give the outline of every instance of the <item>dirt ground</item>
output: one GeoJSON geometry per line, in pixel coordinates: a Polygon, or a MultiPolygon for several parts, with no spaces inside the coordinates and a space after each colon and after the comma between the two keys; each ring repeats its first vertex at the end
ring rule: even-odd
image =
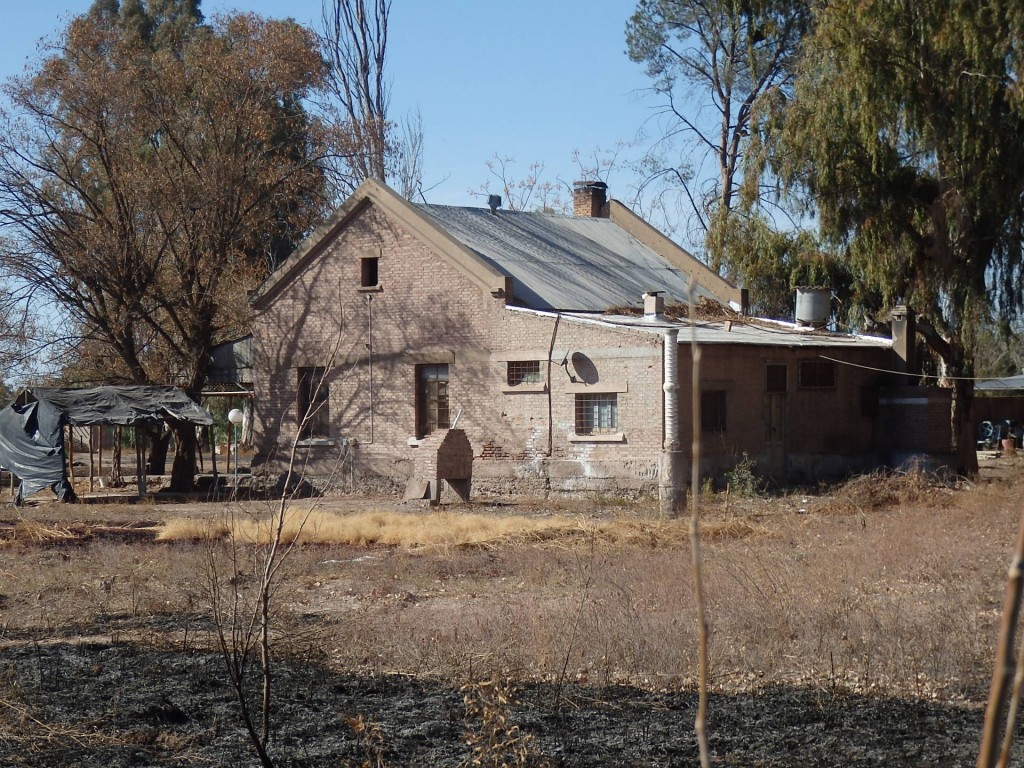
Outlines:
{"type": "MultiPolygon", "coordinates": [[[[495,502],[462,508],[491,515],[577,518],[580,532],[450,547],[380,546],[340,543],[302,547],[292,558],[275,619],[271,754],[278,766],[458,766],[463,765],[698,766],[694,726],[697,703],[692,588],[685,526],[652,521],[654,506],[606,500],[495,502]],[[489,723],[466,707],[479,682],[512,679],[518,692],[489,723]],[[473,733],[505,739],[473,763],[473,733]],[[600,524],[628,523],[628,534],[600,524]]],[[[975,766],[1006,571],[1017,525],[1024,459],[989,456],[980,482],[956,484],[889,478],[754,499],[711,497],[704,499],[712,677],[707,729],[714,766],[975,766]]],[[[0,512],[0,766],[250,766],[259,764],[239,720],[239,705],[216,645],[204,570],[212,547],[198,542],[157,543],[153,535],[169,517],[222,515],[225,503],[188,502],[60,506],[49,502],[0,512]]],[[[344,513],[385,509],[425,515],[425,509],[382,499],[331,498],[321,506],[344,513]]],[[[234,578],[242,595],[246,578],[241,567],[234,578]]]]}

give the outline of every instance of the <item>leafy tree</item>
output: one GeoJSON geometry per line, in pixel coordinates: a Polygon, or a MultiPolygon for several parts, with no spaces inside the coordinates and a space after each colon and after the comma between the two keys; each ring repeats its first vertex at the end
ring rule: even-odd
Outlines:
{"type": "Polygon", "coordinates": [[[805,41],[805,55],[795,87],[795,101],[787,111],[787,134],[777,148],[779,168],[791,184],[803,186],[815,199],[822,232],[847,251],[851,267],[887,306],[902,296],[922,313],[918,327],[941,360],[954,392],[951,416],[960,472],[976,472],[977,462],[969,416],[975,366],[972,352],[978,327],[994,310],[1010,319],[1021,309],[1024,172],[1024,116],[1020,89],[1023,10],[1016,4],[926,0],[893,3],[882,0],[842,0],[816,5],[813,33],[805,41]]]}
{"type": "MultiPolygon", "coordinates": [[[[313,35],[292,22],[268,21],[252,15],[232,15],[203,25],[197,0],[98,0],[86,15],[72,20],[54,51],[27,74],[4,85],[10,107],[0,115],[0,252],[7,270],[63,306],[79,335],[108,362],[107,379],[143,384],[175,382],[196,398],[203,386],[213,344],[246,328],[246,294],[299,240],[323,212],[321,147],[325,145],[325,127],[302,108],[303,99],[323,84],[324,67],[313,35]]],[[[195,431],[188,426],[174,425],[177,448],[172,483],[177,489],[191,485],[195,463],[195,431]]]]}
{"type": "Polygon", "coordinates": [[[768,190],[761,188],[764,165],[760,160],[758,135],[791,91],[796,55],[810,15],[804,0],[640,0],[627,28],[627,52],[634,61],[645,64],[656,94],[665,99],[656,144],[646,163],[649,180],[662,179],[683,190],[699,232],[709,248],[711,266],[721,268],[736,256],[727,249],[737,239],[727,226],[737,208],[757,208],[767,197],[768,190]],[[681,140],[686,157],[674,163],[667,158],[674,141],[681,140]],[[690,166],[690,158],[697,157],[696,170],[690,166]]]}
{"type": "Polygon", "coordinates": [[[750,312],[757,316],[794,320],[794,290],[801,286],[828,286],[839,300],[834,319],[842,326],[853,323],[850,310],[854,308],[851,298],[855,289],[854,280],[845,262],[833,252],[822,248],[816,236],[808,231],[780,231],[761,215],[737,212],[728,219],[719,234],[724,252],[730,256],[725,271],[728,277],[745,285],[750,295],[750,312]]]}

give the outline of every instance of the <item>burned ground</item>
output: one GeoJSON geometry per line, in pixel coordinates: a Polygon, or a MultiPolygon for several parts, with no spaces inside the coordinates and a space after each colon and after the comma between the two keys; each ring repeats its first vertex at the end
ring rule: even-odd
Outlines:
{"type": "MultiPolygon", "coordinates": [[[[678,766],[699,764],[694,736],[696,647],[685,524],[652,521],[652,507],[603,502],[527,503],[472,509],[489,515],[575,519],[575,528],[446,546],[320,543],[295,550],[276,602],[272,754],[279,766],[457,766],[473,759],[467,736],[483,727],[479,715],[467,715],[466,700],[480,681],[514,680],[518,700],[501,708],[516,740],[506,764],[678,766]]],[[[767,499],[706,498],[706,576],[711,630],[712,684],[708,726],[714,765],[974,766],[1006,573],[1019,512],[1016,465],[1004,460],[983,483],[949,485],[927,479],[881,478],[767,499]]],[[[154,541],[161,522],[182,515],[217,518],[225,505],[40,506],[0,517],[0,764],[46,766],[254,766],[207,606],[205,564],[220,544],[154,541]]],[[[323,505],[338,512],[390,508],[383,500],[328,499],[323,505]]]]}

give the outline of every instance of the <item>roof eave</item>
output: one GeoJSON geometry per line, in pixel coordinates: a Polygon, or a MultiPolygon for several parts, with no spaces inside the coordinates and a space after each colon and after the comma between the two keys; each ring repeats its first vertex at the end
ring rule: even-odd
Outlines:
{"type": "Polygon", "coordinates": [[[609,219],[687,275],[690,281],[695,281],[713,294],[721,303],[729,306],[742,314],[747,314],[749,309],[748,291],[744,288],[739,288],[720,276],[683,248],[655,228],[619,201],[612,199],[609,203],[609,219]]]}

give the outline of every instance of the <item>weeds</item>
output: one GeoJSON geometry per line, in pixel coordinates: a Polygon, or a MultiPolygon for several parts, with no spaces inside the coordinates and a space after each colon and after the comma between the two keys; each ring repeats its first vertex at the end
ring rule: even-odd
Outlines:
{"type": "Polygon", "coordinates": [[[516,702],[517,690],[509,678],[472,683],[463,687],[465,711],[465,741],[471,750],[471,756],[462,763],[463,768],[475,767],[486,768],[545,768],[552,763],[539,752],[534,737],[521,731],[520,727],[511,722],[511,711],[516,702]]]}
{"type": "Polygon", "coordinates": [[[361,714],[346,718],[344,722],[352,731],[363,755],[361,761],[357,763],[349,759],[342,761],[343,768],[387,768],[387,760],[386,735],[382,724],[368,718],[361,714]]]}
{"type": "Polygon", "coordinates": [[[764,487],[763,482],[756,472],[756,462],[744,452],[741,459],[729,470],[724,473],[729,493],[742,498],[752,498],[760,495],[764,487]]]}

